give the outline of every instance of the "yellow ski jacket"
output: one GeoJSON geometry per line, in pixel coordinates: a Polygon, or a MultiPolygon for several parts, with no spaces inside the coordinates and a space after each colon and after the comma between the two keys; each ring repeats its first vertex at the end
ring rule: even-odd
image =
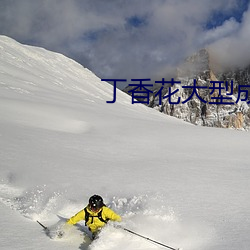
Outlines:
{"type": "MultiPolygon", "coordinates": [[[[103,222],[109,220],[121,222],[121,217],[112,210],[109,208],[105,206],[103,206],[99,211],[95,212],[91,211],[88,207],[85,208],[89,214],[89,216],[88,221],[85,221],[86,224],[92,233],[95,233],[107,223],[103,222]],[[99,216],[101,211],[101,218],[104,220],[104,221],[100,220],[98,217],[98,214],[99,216]]],[[[73,225],[80,221],[81,220],[85,220],[85,210],[83,209],[73,216],[67,221],[67,224],[69,224],[73,225]]]]}

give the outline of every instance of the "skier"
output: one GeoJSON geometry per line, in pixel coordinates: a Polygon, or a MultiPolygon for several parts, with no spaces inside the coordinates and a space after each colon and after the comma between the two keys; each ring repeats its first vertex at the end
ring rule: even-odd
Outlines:
{"type": "Polygon", "coordinates": [[[121,222],[121,217],[112,210],[110,208],[106,207],[101,196],[97,195],[94,195],[89,198],[89,203],[86,207],[70,218],[67,222],[67,224],[71,225],[75,224],[81,220],[85,220],[85,224],[89,229],[92,233],[92,238],[94,239],[97,235],[101,228],[105,226],[105,225],[109,220],[121,222]]]}

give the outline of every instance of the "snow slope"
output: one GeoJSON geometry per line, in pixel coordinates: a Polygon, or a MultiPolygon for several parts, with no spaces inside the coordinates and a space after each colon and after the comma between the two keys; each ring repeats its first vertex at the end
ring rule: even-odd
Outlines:
{"type": "Polygon", "coordinates": [[[157,245],[109,225],[103,230],[98,240],[91,244],[89,240],[84,234],[85,229],[82,223],[69,229],[63,239],[49,239],[35,220],[41,221],[52,228],[60,222],[57,215],[67,218],[79,211],[87,204],[89,196],[96,193],[102,195],[107,205],[113,209],[123,217],[123,226],[138,233],[173,247],[180,247],[186,250],[208,250],[217,249],[224,250],[249,250],[250,190],[249,147],[250,135],[246,132],[211,128],[197,127],[157,112],[142,105],[131,104],[131,98],[118,90],[116,104],[107,104],[113,97],[113,88],[77,63],[61,55],[39,48],[22,45],[7,37],[0,36],[0,198],[1,224],[0,249],[79,249],[102,250],[106,249],[137,250],[163,249],[157,245]]]}

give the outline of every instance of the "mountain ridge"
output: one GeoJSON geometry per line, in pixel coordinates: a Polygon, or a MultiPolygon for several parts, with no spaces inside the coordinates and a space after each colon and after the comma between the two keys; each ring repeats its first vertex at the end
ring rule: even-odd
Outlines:
{"type": "MultiPolygon", "coordinates": [[[[248,87],[244,87],[239,85],[250,85],[250,66],[243,68],[226,68],[222,65],[216,64],[216,57],[211,53],[209,49],[202,49],[189,57],[176,68],[176,74],[174,78],[176,82],[180,81],[181,85],[176,83],[171,86],[170,84],[163,86],[162,92],[163,96],[162,104],[160,104],[159,99],[156,95],[162,86],[154,85],[152,89],[153,94],[150,94],[150,100],[148,106],[153,108],[168,115],[176,117],[196,125],[212,127],[230,128],[244,130],[249,130],[250,126],[250,109],[247,103],[250,99],[250,95],[244,96],[248,90],[248,87]],[[194,85],[196,80],[197,87],[195,95],[187,102],[191,94],[191,90],[194,85]],[[170,100],[173,99],[175,104],[170,100]],[[241,91],[239,95],[239,87],[241,91]],[[245,101],[240,101],[245,99],[245,101]]],[[[134,88],[128,87],[123,90],[129,94],[134,88]]]]}

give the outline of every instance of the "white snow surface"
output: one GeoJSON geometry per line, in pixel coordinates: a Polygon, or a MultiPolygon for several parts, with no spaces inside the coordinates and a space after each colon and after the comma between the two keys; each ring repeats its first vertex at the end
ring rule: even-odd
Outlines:
{"type": "Polygon", "coordinates": [[[56,226],[65,224],[58,216],[69,218],[85,206],[90,196],[94,194],[102,195],[106,204],[123,217],[122,226],[171,247],[186,250],[250,250],[250,181],[249,150],[250,136],[248,132],[194,126],[139,104],[131,104],[131,98],[117,89],[117,101],[114,105],[105,102],[113,99],[113,87],[107,83],[102,81],[87,69],[65,56],[40,48],[23,45],[5,36],[0,36],[0,204],[1,220],[0,249],[31,249],[134,250],[140,249],[147,250],[165,248],[108,224],[103,230],[98,239],[91,243],[85,234],[84,221],[67,229],[62,239],[48,237],[36,221],[37,219],[53,230],[56,226]]]}

